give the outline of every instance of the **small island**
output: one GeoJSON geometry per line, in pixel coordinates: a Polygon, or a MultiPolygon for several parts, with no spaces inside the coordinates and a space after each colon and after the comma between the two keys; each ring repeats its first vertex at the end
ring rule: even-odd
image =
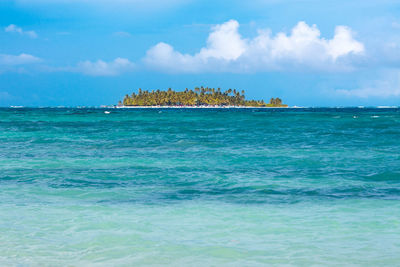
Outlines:
{"type": "Polygon", "coordinates": [[[143,90],[139,88],[138,93],[134,93],[130,96],[126,95],[123,100],[118,102],[118,107],[188,107],[288,107],[288,105],[282,104],[282,100],[279,98],[271,98],[268,104],[261,100],[246,100],[244,90],[240,91],[235,89],[230,89],[223,91],[219,88],[210,88],[201,86],[203,87],[197,87],[193,90],[187,88],[183,91],[175,91],[170,88],[166,91],[156,90],[143,90]]]}

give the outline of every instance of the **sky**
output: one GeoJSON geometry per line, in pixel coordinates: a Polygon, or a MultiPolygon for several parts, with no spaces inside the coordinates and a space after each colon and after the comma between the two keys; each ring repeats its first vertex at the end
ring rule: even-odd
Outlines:
{"type": "Polygon", "coordinates": [[[1,0],[0,5],[0,106],[94,106],[115,104],[126,94],[131,94],[141,88],[147,90],[172,88],[178,91],[199,86],[245,90],[247,98],[268,100],[272,97],[278,97],[291,106],[359,106],[400,105],[400,1],[390,0],[324,0],[255,0],[251,1],[181,0],[1,0]]]}

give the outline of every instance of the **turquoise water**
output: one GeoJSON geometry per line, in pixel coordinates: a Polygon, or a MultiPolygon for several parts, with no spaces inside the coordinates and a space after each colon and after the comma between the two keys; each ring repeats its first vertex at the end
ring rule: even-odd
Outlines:
{"type": "Polygon", "coordinates": [[[400,266],[400,109],[236,109],[232,110],[110,109],[111,114],[105,114],[103,109],[0,109],[0,266],[80,266],[85,265],[108,266],[210,266],[325,265],[400,266]]]}

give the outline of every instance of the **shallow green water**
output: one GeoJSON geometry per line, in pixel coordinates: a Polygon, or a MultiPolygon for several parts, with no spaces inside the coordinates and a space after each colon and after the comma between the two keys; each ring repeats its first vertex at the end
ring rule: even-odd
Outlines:
{"type": "Polygon", "coordinates": [[[104,109],[0,109],[0,265],[36,266],[133,265],[210,266],[312,265],[400,265],[400,111],[396,109],[292,109],[178,110],[141,109],[129,110],[111,109],[107,115],[104,109]]]}

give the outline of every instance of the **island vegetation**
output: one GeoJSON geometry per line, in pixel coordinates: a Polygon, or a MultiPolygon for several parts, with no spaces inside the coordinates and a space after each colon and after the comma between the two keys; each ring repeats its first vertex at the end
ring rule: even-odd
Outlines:
{"type": "Polygon", "coordinates": [[[224,107],[228,106],[245,107],[287,107],[287,105],[283,104],[281,98],[271,98],[268,104],[261,100],[246,100],[244,90],[240,91],[235,89],[230,89],[223,91],[219,88],[197,87],[193,90],[187,88],[183,91],[175,91],[170,88],[167,91],[155,90],[150,91],[139,89],[137,93],[133,93],[124,97],[123,101],[119,101],[118,106],[219,106],[224,107]]]}

